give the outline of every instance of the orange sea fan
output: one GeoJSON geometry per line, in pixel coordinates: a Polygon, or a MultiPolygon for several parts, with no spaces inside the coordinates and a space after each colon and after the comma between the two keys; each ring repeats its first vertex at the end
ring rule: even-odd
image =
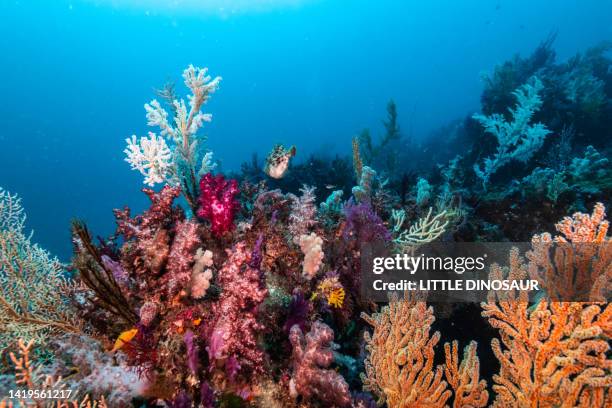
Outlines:
{"type": "Polygon", "coordinates": [[[562,235],[553,237],[547,233],[534,236],[532,240],[532,250],[525,254],[529,260],[529,273],[532,279],[538,280],[551,300],[566,301],[590,301],[607,302],[612,292],[612,242],[607,235],[609,224],[605,217],[605,208],[602,203],[597,203],[591,215],[580,213],[575,213],[572,218],[566,217],[555,226],[562,235]]]}
{"type": "Polygon", "coordinates": [[[497,395],[492,407],[612,407],[612,360],[610,356],[610,342],[612,338],[612,306],[606,302],[604,294],[610,287],[610,260],[612,256],[607,235],[608,223],[605,219],[605,207],[598,203],[592,215],[577,213],[557,224],[557,229],[564,235],[553,238],[548,234],[534,235],[532,250],[527,253],[528,265],[515,248],[511,251],[509,267],[505,269],[496,264],[491,268],[490,279],[525,279],[528,274],[542,282],[548,296],[530,307],[527,292],[490,293],[488,302],[482,304],[483,314],[500,334],[500,339],[492,339],[492,349],[500,363],[500,373],[494,377],[493,389],[497,395]],[[568,297],[588,294],[590,302],[554,302],[555,296],[568,297]],[[551,250],[554,241],[558,244],[551,250]]]}
{"type": "Polygon", "coordinates": [[[362,376],[365,390],[371,391],[380,397],[379,403],[386,402],[390,408],[429,407],[444,407],[451,395],[451,391],[447,389],[447,384],[443,379],[443,369],[439,365],[434,371],[434,349],[440,338],[440,333],[436,332],[430,337],[430,327],[435,319],[432,307],[427,307],[424,298],[407,292],[401,300],[395,295],[390,296],[390,303],[379,312],[369,315],[362,313],[361,317],[374,327],[373,334],[365,333],[366,349],[369,353],[365,361],[366,374],[362,376]]]}
{"type": "Polygon", "coordinates": [[[473,341],[465,349],[463,359],[459,362],[458,351],[458,343],[445,344],[446,364],[433,368],[435,349],[441,334],[437,332],[430,336],[431,325],[435,319],[432,307],[426,307],[425,295],[406,292],[401,300],[396,294],[391,295],[389,305],[373,315],[362,314],[362,318],[375,328],[373,334],[365,333],[366,349],[369,353],[365,361],[366,374],[362,376],[365,389],[379,396],[379,404],[385,402],[389,408],[429,408],[446,407],[454,392],[453,408],[478,408],[486,406],[488,401],[487,382],[479,379],[479,362],[476,352],[477,343],[473,341]],[[442,378],[444,373],[447,381],[442,378]]]}

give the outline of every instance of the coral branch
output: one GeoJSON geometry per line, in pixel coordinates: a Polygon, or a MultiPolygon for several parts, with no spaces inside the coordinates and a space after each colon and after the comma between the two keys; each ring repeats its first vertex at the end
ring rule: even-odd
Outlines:
{"type": "Polygon", "coordinates": [[[11,195],[0,188],[0,350],[4,349],[14,338],[35,339],[43,346],[50,334],[77,333],[82,330],[82,322],[71,313],[68,303],[68,297],[72,281],[65,277],[65,271],[62,265],[46,251],[31,242],[24,232],[25,216],[18,197],[11,195]]]}
{"type": "Polygon", "coordinates": [[[415,294],[405,293],[403,299],[398,299],[397,295],[391,295],[389,305],[384,307],[380,312],[369,315],[362,313],[361,317],[374,328],[373,334],[365,333],[366,349],[369,353],[365,363],[366,374],[362,376],[365,389],[379,395],[379,403],[386,402],[390,408],[444,407],[451,394],[446,382],[442,380],[443,371],[440,365],[433,371],[434,357],[434,349],[440,338],[440,333],[429,334],[431,325],[435,319],[432,308],[426,306],[424,299],[415,294]]]}

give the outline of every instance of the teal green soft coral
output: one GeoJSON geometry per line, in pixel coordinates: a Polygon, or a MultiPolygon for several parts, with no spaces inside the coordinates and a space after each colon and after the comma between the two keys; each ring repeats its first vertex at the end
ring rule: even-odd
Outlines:
{"type": "Polygon", "coordinates": [[[510,110],[512,121],[508,123],[503,115],[497,113],[487,116],[477,114],[472,117],[484,126],[486,132],[495,136],[498,143],[497,151],[493,156],[485,159],[483,169],[477,164],[473,165],[475,173],[481,179],[485,190],[490,177],[502,167],[514,159],[526,163],[542,146],[545,138],[550,132],[543,123],[530,124],[534,114],[541,107],[542,101],[539,95],[543,88],[541,81],[535,76],[531,82],[524,85],[513,93],[518,101],[515,108],[510,110]]]}

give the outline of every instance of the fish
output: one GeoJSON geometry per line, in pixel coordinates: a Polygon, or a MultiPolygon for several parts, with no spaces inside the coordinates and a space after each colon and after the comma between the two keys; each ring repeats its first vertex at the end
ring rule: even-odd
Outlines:
{"type": "Polygon", "coordinates": [[[109,351],[114,352],[120,349],[126,344],[130,342],[136,335],[138,333],[138,329],[137,328],[133,328],[133,329],[128,330],[121,333],[117,338],[115,342],[114,347],[109,351]]]}

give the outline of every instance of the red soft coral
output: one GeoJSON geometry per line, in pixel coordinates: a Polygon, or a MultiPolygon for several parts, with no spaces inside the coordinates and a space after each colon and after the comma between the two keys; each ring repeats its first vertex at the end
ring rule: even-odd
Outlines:
{"type": "Polygon", "coordinates": [[[198,199],[199,207],[197,211],[198,216],[211,222],[211,230],[215,235],[220,236],[233,228],[233,222],[236,214],[240,207],[239,202],[236,197],[239,192],[238,185],[236,180],[227,180],[221,175],[214,176],[210,173],[206,173],[200,180],[200,195],[198,199]]]}
{"type": "Polygon", "coordinates": [[[181,189],[178,187],[173,187],[166,185],[158,192],[145,188],[141,190],[151,199],[151,207],[141,215],[131,218],[130,209],[127,207],[113,210],[116,218],[117,226],[117,233],[123,235],[126,240],[136,237],[137,239],[150,238],[157,230],[184,218],[184,212],[178,207],[173,207],[174,200],[180,195],[181,189]]]}

